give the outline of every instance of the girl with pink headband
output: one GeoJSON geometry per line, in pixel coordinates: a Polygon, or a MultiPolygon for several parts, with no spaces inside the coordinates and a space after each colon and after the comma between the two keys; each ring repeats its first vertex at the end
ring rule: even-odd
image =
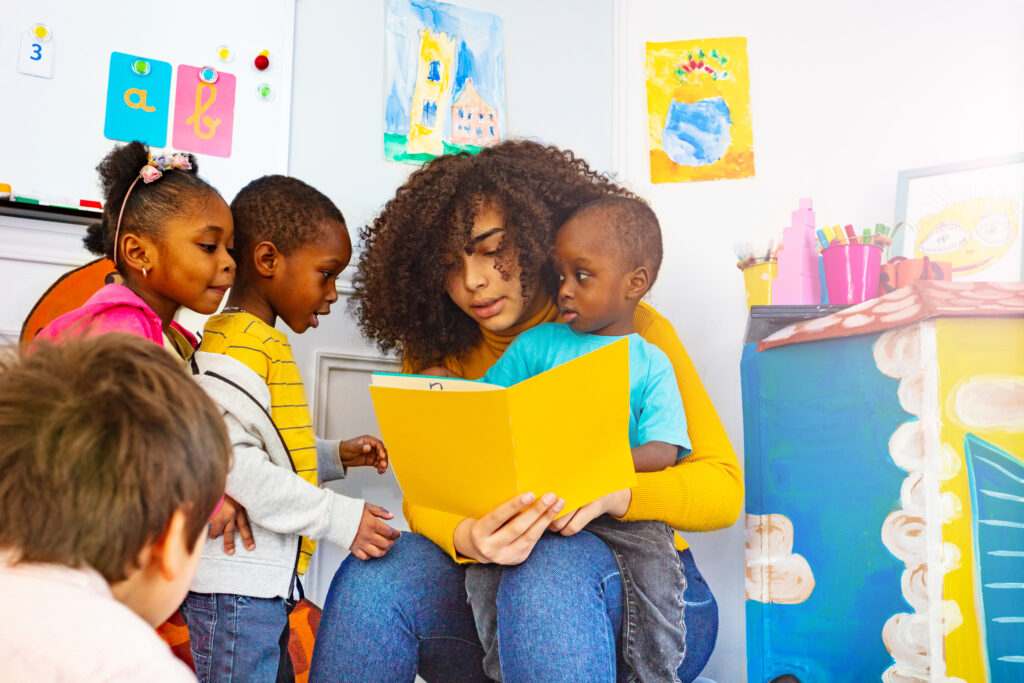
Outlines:
{"type": "Polygon", "coordinates": [[[229,251],[233,241],[233,221],[228,205],[214,188],[197,176],[197,162],[192,154],[177,153],[152,157],[144,144],[135,142],[113,149],[98,165],[105,202],[102,221],[89,227],[84,243],[91,252],[112,259],[124,284],[110,283],[101,288],[83,306],[54,320],[40,334],[42,338],[121,331],[148,338],[187,361],[196,345],[194,336],[174,321],[175,314],[183,306],[203,314],[214,314],[234,278],[235,265],[229,251]]]}

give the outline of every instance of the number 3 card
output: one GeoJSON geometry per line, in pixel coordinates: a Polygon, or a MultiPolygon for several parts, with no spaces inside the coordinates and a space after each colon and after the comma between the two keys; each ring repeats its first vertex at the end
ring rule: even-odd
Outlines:
{"type": "Polygon", "coordinates": [[[52,37],[52,33],[44,26],[39,25],[31,31],[22,32],[18,66],[19,73],[45,78],[54,78],[54,61],[55,43],[52,37]]]}

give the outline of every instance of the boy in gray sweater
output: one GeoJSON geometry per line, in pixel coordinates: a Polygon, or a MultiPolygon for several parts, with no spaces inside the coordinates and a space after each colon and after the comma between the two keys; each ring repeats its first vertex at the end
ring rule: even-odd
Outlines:
{"type": "Polygon", "coordinates": [[[209,320],[191,366],[197,380],[222,410],[234,450],[234,461],[228,476],[226,493],[247,509],[255,544],[228,555],[219,539],[208,541],[191,591],[181,609],[189,629],[191,649],[199,680],[290,680],[293,676],[288,649],[288,612],[301,575],[306,569],[316,540],[329,540],[363,559],[382,556],[400,535],[383,521],[394,516],[382,508],[320,488],[320,482],[343,477],[349,466],[369,465],[384,473],[388,455],[381,441],[368,435],[341,442],[315,438],[304,388],[286,335],[273,327],[279,317],[297,334],[315,326],[338,298],[335,281],[350,259],[351,246],[342,214],[326,196],[297,179],[267,175],[242,189],[231,205],[235,221],[236,280],[223,311],[209,320]]]}

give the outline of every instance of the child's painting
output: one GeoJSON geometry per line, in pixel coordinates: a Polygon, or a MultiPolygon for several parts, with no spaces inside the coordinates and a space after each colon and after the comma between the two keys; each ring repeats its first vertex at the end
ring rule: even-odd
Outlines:
{"type": "Polygon", "coordinates": [[[916,258],[927,257],[934,261],[951,263],[953,279],[979,281],[1018,281],[1024,278],[1024,241],[1022,235],[1024,216],[1024,154],[999,159],[903,171],[899,174],[897,222],[901,223],[902,251],[906,256],[916,258]]]}
{"type": "Polygon", "coordinates": [[[505,114],[503,68],[503,24],[500,16],[430,0],[388,0],[386,35],[387,63],[386,67],[385,158],[390,161],[421,163],[440,155],[462,151],[477,152],[484,146],[500,141],[503,137],[505,114]]]}
{"type": "Polygon", "coordinates": [[[646,44],[646,71],[651,180],[656,183],[753,177],[754,167],[746,37],[689,40],[646,44]]]}

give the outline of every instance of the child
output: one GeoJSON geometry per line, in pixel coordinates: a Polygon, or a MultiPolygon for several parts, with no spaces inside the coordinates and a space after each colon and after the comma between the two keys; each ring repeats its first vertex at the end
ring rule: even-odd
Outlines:
{"type": "Polygon", "coordinates": [[[0,577],[0,663],[4,680],[135,681],[195,681],[192,673],[169,650],[153,628],[171,614],[183,598],[197,566],[210,515],[222,496],[231,450],[218,409],[172,357],[152,343],[121,333],[51,343],[37,343],[26,355],[0,354],[0,577]]]}
{"type": "Polygon", "coordinates": [[[228,206],[214,188],[197,176],[197,162],[191,154],[161,155],[151,159],[146,147],[137,141],[112,150],[98,166],[103,188],[104,206],[102,221],[89,227],[84,243],[92,253],[112,259],[125,284],[107,284],[94,294],[83,306],[54,320],[38,335],[43,338],[119,330],[147,338],[186,360],[191,355],[197,340],[172,319],[182,306],[203,314],[214,314],[234,278],[234,262],[229,252],[233,234],[233,220],[228,206]]]}
{"type": "MultiPolygon", "coordinates": [[[[629,344],[630,372],[629,438],[636,472],[654,472],[673,465],[690,450],[684,410],[671,364],[663,352],[634,333],[634,309],[656,279],[662,256],[661,234],[656,216],[643,201],[625,197],[606,197],[581,207],[563,226],[556,237],[554,261],[561,282],[557,306],[566,324],[546,323],[521,333],[482,380],[507,387],[626,336],[629,344]]],[[[678,680],[676,673],[684,658],[683,603],[685,580],[671,531],[665,523],[648,521],[625,523],[602,516],[584,527],[607,543],[623,574],[624,619],[636,624],[634,628],[623,628],[622,656],[640,680],[678,680]]],[[[496,639],[497,626],[496,601],[501,568],[492,564],[467,566],[467,589],[485,652],[484,668],[491,678],[501,679],[496,639]]],[[[553,522],[550,529],[567,534],[581,530],[573,522],[574,511],[553,522]]]]}
{"type": "Polygon", "coordinates": [[[326,196],[296,178],[269,176],[253,181],[239,192],[232,204],[236,229],[237,279],[223,312],[209,320],[193,364],[203,386],[223,410],[236,455],[228,479],[227,492],[247,508],[255,539],[255,550],[228,555],[213,541],[207,543],[196,579],[181,610],[190,630],[191,649],[200,681],[232,675],[241,680],[269,680],[292,675],[287,649],[289,601],[296,587],[297,575],[305,572],[314,546],[312,539],[325,539],[349,549],[360,559],[383,556],[400,534],[380,520],[394,517],[382,508],[317,487],[317,481],[343,477],[346,466],[369,465],[384,473],[388,456],[381,441],[367,435],[342,442],[316,440],[301,379],[286,335],[273,328],[279,316],[296,334],[316,326],[337,299],[336,279],[349,262],[352,250],[342,214],[326,196]]]}

